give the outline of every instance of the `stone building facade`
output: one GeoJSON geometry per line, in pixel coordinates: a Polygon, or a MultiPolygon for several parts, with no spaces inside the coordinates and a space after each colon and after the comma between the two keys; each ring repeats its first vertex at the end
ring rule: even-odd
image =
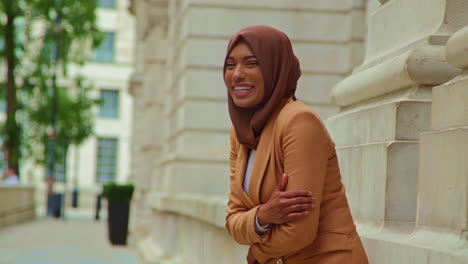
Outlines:
{"type": "Polygon", "coordinates": [[[132,162],[132,179],[137,183],[132,222],[132,239],[146,263],[245,263],[246,248],[235,244],[224,229],[225,208],[228,189],[228,158],[230,118],[227,112],[226,95],[221,71],[226,47],[230,36],[243,27],[252,24],[267,24],[278,28],[289,34],[303,71],[298,88],[298,97],[307,103],[324,119],[336,144],[343,178],[352,211],[371,263],[466,263],[468,259],[468,246],[465,232],[468,221],[468,154],[468,101],[466,69],[468,65],[467,39],[468,35],[468,6],[464,0],[323,0],[303,1],[271,0],[266,1],[188,0],[132,0],[130,9],[136,18],[136,43],[134,72],[130,81],[130,89],[134,99],[134,116],[132,162]]]}

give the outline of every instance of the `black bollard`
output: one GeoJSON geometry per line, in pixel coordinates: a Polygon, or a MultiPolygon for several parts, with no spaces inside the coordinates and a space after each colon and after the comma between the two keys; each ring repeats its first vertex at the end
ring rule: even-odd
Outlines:
{"type": "Polygon", "coordinates": [[[100,213],[101,205],[102,193],[98,193],[100,194],[97,194],[96,205],[96,209],[95,220],[100,220],[100,213]]]}
{"type": "Polygon", "coordinates": [[[78,208],[78,203],[79,191],[78,187],[74,187],[72,193],[72,207],[74,208],[78,208]]]}

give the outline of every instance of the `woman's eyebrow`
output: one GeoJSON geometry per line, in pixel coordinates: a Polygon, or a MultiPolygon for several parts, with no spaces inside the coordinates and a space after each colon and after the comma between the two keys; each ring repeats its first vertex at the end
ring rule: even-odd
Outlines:
{"type": "MultiPolygon", "coordinates": [[[[256,56],[252,55],[250,56],[246,56],[242,59],[246,60],[251,59],[256,59],[256,56]]],[[[226,58],[226,61],[231,60],[235,60],[234,57],[230,56],[226,58]]]]}

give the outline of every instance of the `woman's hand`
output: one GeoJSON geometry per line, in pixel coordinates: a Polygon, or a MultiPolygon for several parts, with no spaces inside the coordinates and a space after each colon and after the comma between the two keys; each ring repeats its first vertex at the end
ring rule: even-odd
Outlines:
{"type": "Polygon", "coordinates": [[[269,224],[281,224],[295,220],[308,214],[310,209],[315,207],[315,200],[312,196],[312,192],[305,190],[299,190],[285,191],[288,181],[288,177],[286,173],[284,173],[280,182],[267,202],[259,207],[257,214],[259,224],[263,226],[269,224]]]}
{"type": "Polygon", "coordinates": [[[255,258],[253,254],[252,253],[251,249],[250,247],[248,252],[247,259],[247,263],[250,264],[256,264],[258,263],[255,258]]]}

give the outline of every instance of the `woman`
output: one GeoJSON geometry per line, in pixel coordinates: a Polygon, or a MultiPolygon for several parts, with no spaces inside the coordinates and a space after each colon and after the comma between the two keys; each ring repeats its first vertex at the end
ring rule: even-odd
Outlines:
{"type": "Polygon", "coordinates": [[[227,207],[226,227],[230,234],[238,243],[251,246],[247,257],[248,263],[282,263],[289,264],[316,263],[333,264],[338,263],[359,264],[368,263],[363,247],[354,225],[341,180],[334,144],[319,117],[307,106],[295,98],[296,85],[301,73],[298,59],[294,55],[290,41],[283,32],[267,26],[251,26],[241,30],[231,40],[228,46],[224,69],[224,78],[228,93],[229,112],[233,125],[231,131],[230,170],[230,186],[231,190],[227,207]]]}

